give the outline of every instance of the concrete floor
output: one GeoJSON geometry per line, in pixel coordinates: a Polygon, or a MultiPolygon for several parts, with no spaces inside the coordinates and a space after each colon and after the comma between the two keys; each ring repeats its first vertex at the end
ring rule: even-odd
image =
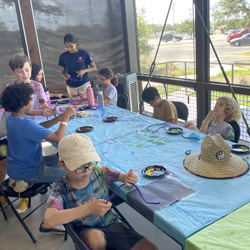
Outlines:
{"type": "MultiPolygon", "coordinates": [[[[27,250],[25,249],[45,250],[43,249],[50,250],[54,249],[63,250],[74,249],[73,243],[70,237],[67,241],[64,241],[64,235],[55,233],[39,233],[39,226],[43,218],[45,204],[25,220],[25,222],[28,226],[36,238],[38,242],[34,244],[18,220],[15,216],[10,207],[7,207],[5,210],[8,217],[8,221],[5,221],[2,213],[0,216],[0,243],[1,241],[0,249],[7,250],[27,250]]],[[[153,225],[145,219],[139,214],[134,210],[124,203],[118,206],[118,207],[125,216],[136,230],[153,242],[158,246],[159,250],[180,250],[183,248],[153,225]]],[[[33,198],[32,199],[32,207],[40,203],[44,200],[48,198],[48,194],[44,195],[39,195],[33,198]]],[[[24,214],[24,215],[28,213],[29,208],[24,214]]],[[[15,203],[18,204],[18,201],[15,203]]]]}

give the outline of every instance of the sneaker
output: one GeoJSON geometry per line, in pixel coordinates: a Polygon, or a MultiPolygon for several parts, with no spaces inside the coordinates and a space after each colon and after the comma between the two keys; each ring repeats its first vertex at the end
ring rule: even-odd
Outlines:
{"type": "Polygon", "coordinates": [[[7,203],[6,199],[2,196],[0,196],[0,201],[3,207],[6,205],[7,205],[7,203]]]}
{"type": "Polygon", "coordinates": [[[63,233],[63,234],[65,233],[65,229],[63,225],[60,225],[53,228],[48,228],[50,229],[45,228],[44,225],[43,220],[41,224],[40,223],[39,231],[43,233],[54,232],[59,233],[63,233]]]}
{"type": "Polygon", "coordinates": [[[16,210],[19,214],[23,213],[27,210],[28,206],[28,198],[23,198],[19,204],[16,208],[16,210]]]}

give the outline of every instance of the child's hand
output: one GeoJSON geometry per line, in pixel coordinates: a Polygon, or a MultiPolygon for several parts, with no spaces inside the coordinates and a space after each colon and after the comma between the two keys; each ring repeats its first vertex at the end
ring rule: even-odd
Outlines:
{"type": "Polygon", "coordinates": [[[81,78],[85,73],[86,73],[84,69],[80,70],[76,72],[77,73],[77,77],[81,78]]]}
{"type": "Polygon", "coordinates": [[[70,75],[68,74],[64,74],[63,77],[65,80],[69,80],[70,79],[70,75]]]}
{"type": "Polygon", "coordinates": [[[49,117],[53,115],[54,114],[52,110],[52,108],[44,108],[42,112],[42,116],[47,117],[49,117]]]}
{"type": "Polygon", "coordinates": [[[94,201],[88,205],[90,210],[90,213],[95,216],[102,216],[108,212],[111,208],[112,205],[111,202],[108,202],[106,205],[106,201],[102,199],[99,199],[94,201]]]}
{"type": "Polygon", "coordinates": [[[59,107],[52,107],[52,111],[55,116],[59,113],[59,107]]]}
{"type": "Polygon", "coordinates": [[[74,116],[76,112],[76,109],[74,108],[68,107],[64,113],[63,112],[63,116],[66,115],[68,116],[68,120],[71,116],[74,116]]]}
{"type": "Polygon", "coordinates": [[[211,110],[207,115],[205,119],[209,121],[210,121],[214,118],[215,112],[214,110],[211,110]]]}
{"type": "Polygon", "coordinates": [[[85,92],[81,91],[78,92],[80,93],[78,93],[81,98],[83,99],[87,99],[87,94],[85,92]]]}
{"type": "Polygon", "coordinates": [[[132,186],[132,184],[127,183],[130,182],[136,184],[138,180],[136,173],[135,175],[133,169],[130,169],[130,170],[127,175],[124,182],[126,186],[132,186]]]}

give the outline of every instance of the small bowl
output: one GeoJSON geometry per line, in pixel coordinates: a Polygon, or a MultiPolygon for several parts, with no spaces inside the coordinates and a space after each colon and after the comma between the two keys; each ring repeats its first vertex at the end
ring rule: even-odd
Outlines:
{"type": "Polygon", "coordinates": [[[232,146],[231,144],[231,148],[230,146],[232,152],[237,153],[248,153],[250,150],[250,149],[247,145],[239,144],[233,144],[232,146]]]}
{"type": "Polygon", "coordinates": [[[179,134],[183,132],[183,129],[178,127],[174,128],[168,128],[167,131],[168,134],[179,134]]]}
{"type": "Polygon", "coordinates": [[[93,127],[91,126],[83,126],[76,129],[77,134],[78,133],[84,133],[89,132],[93,130],[93,127]]]}
{"type": "Polygon", "coordinates": [[[83,106],[79,108],[79,111],[82,111],[91,109],[91,106],[83,106]]]}
{"type": "Polygon", "coordinates": [[[166,174],[167,172],[167,168],[164,167],[159,165],[154,165],[146,167],[142,170],[142,174],[143,176],[152,177],[160,177],[166,174]]]}
{"type": "Polygon", "coordinates": [[[57,104],[66,104],[70,102],[69,100],[60,100],[62,101],[57,101],[57,104]]]}
{"type": "Polygon", "coordinates": [[[106,117],[106,118],[102,120],[105,122],[113,122],[117,120],[117,117],[106,117]]]}

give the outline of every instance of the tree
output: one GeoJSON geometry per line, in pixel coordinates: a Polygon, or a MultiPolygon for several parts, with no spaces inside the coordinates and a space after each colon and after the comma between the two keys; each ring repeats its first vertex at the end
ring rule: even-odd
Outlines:
{"type": "Polygon", "coordinates": [[[187,20],[183,22],[182,23],[177,25],[175,29],[176,29],[176,32],[180,34],[184,34],[186,33],[190,35],[191,36],[194,32],[194,27],[193,27],[194,25],[193,21],[189,20],[187,20]]]}
{"type": "Polygon", "coordinates": [[[228,30],[229,29],[234,29],[250,27],[250,4],[248,0],[220,0],[219,2],[215,3],[216,4],[212,7],[213,13],[213,17],[216,23],[224,24],[227,25],[228,30]]]}
{"type": "Polygon", "coordinates": [[[145,9],[143,8],[139,11],[137,11],[137,21],[138,33],[139,47],[140,57],[141,63],[146,63],[147,58],[151,53],[153,49],[153,47],[149,44],[149,40],[152,38],[153,32],[149,25],[146,23],[144,15],[145,15],[145,9]]]}

